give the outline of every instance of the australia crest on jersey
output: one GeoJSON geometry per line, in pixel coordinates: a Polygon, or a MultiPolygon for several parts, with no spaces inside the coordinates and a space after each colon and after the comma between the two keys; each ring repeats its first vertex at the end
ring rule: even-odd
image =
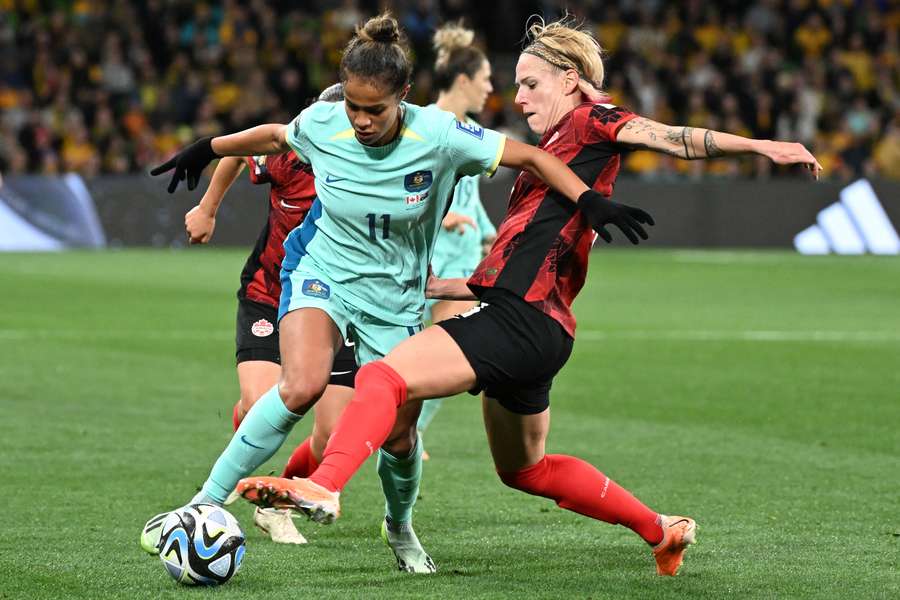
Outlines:
{"type": "Polygon", "coordinates": [[[419,170],[404,176],[404,188],[410,192],[420,192],[426,190],[432,185],[433,179],[433,173],[429,170],[419,170]]]}
{"type": "Polygon", "coordinates": [[[404,187],[407,192],[412,192],[405,197],[405,208],[410,209],[415,208],[423,204],[427,199],[429,195],[429,189],[433,182],[433,173],[429,170],[421,170],[407,174],[404,178],[404,187]]]}

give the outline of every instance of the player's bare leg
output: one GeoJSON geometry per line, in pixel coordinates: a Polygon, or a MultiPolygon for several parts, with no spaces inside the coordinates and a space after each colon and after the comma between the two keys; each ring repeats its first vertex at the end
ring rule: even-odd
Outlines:
{"type": "Polygon", "coordinates": [[[331,363],[342,338],[327,313],[317,309],[299,309],[288,314],[281,320],[280,333],[281,356],[283,361],[281,379],[254,404],[226,448],[214,464],[209,477],[191,502],[209,502],[221,505],[235,487],[240,478],[247,475],[271,457],[280,447],[295,424],[315,402],[324,390],[330,377],[331,363]]]}
{"type": "Polygon", "coordinates": [[[336,325],[327,313],[317,308],[302,308],[290,312],[282,318],[279,325],[280,349],[282,360],[282,369],[278,392],[286,408],[297,414],[305,414],[323,394],[329,381],[334,358],[343,341],[336,325]]]}
{"type": "Polygon", "coordinates": [[[532,494],[552,499],[562,508],[613,524],[621,524],[633,530],[652,546],[658,575],[676,575],[687,546],[694,542],[695,524],[692,519],[684,517],[668,517],[652,511],[626,490],[583,460],[570,456],[545,454],[545,444],[550,425],[550,408],[538,414],[518,414],[507,409],[496,399],[484,397],[483,411],[487,436],[497,472],[503,482],[510,487],[532,494]]]}
{"type": "MultiPolygon", "coordinates": [[[[384,360],[364,365],[357,377],[357,388],[355,398],[347,407],[332,437],[321,466],[311,478],[291,481],[282,479],[257,477],[244,480],[241,485],[260,490],[258,501],[272,505],[291,506],[319,522],[329,523],[339,516],[340,508],[338,491],[366,459],[389,438],[396,424],[400,402],[394,397],[395,387],[402,384],[402,394],[411,401],[429,397],[450,396],[471,388],[475,382],[475,374],[456,342],[441,327],[430,327],[400,343],[384,360]],[[360,425],[375,428],[369,439],[338,457],[333,456],[331,468],[326,468],[332,444],[343,428],[348,428],[347,434],[354,437],[353,428],[360,425]],[[383,376],[388,378],[387,397],[379,389],[368,389],[366,385],[384,385],[383,376]],[[440,364],[441,368],[438,372],[420,369],[422,364],[440,364]],[[408,377],[409,385],[401,381],[408,377]],[[336,485],[332,477],[340,482],[336,485]]],[[[415,420],[405,425],[413,428],[415,420]]],[[[406,412],[400,412],[401,420],[406,412]]],[[[258,498],[247,498],[254,502],[258,498]]]]}
{"type": "Polygon", "coordinates": [[[240,398],[236,408],[236,420],[238,424],[242,421],[255,402],[266,392],[279,381],[281,373],[281,367],[278,363],[262,360],[254,360],[252,361],[244,361],[237,364],[237,370],[240,392],[240,398]]]}
{"type": "Polygon", "coordinates": [[[431,398],[452,396],[472,388],[476,382],[476,375],[461,349],[449,334],[441,326],[432,326],[406,340],[393,349],[382,361],[405,381],[407,401],[420,400],[431,398]],[[440,365],[440,369],[423,369],[421,365],[440,365]]]}
{"type": "Polygon", "coordinates": [[[315,420],[310,437],[310,447],[313,457],[317,463],[321,462],[328,440],[344,409],[352,399],[354,391],[351,387],[333,385],[329,385],[321,398],[315,405],[314,410],[315,420]]]}
{"type": "MultiPolygon", "coordinates": [[[[442,300],[435,303],[431,308],[431,316],[434,323],[440,322],[467,311],[477,305],[477,301],[462,301],[442,300]]],[[[416,425],[419,432],[420,443],[422,443],[423,434],[431,423],[435,415],[442,405],[444,398],[437,398],[424,401],[421,413],[416,425]]],[[[423,446],[423,460],[429,460],[430,456],[423,446]]]]}

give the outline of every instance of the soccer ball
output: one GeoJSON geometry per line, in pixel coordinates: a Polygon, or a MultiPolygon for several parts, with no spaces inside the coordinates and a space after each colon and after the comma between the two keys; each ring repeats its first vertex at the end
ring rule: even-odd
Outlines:
{"type": "Polygon", "coordinates": [[[186,585],[217,585],[225,583],[239,570],[245,551],[245,537],[237,520],[223,508],[210,504],[192,504],[171,512],[162,524],[159,546],[159,556],[169,574],[179,583],[186,585]]]}

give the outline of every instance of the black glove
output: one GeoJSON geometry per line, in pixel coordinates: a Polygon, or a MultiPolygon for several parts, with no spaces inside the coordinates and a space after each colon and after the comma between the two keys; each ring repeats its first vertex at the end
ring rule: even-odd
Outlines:
{"type": "Polygon", "coordinates": [[[213,151],[211,144],[213,137],[204,137],[183,149],[165,163],[156,167],[150,171],[151,175],[155,176],[175,168],[174,173],[168,187],[168,192],[173,193],[178,186],[178,182],[186,179],[188,190],[194,190],[198,184],[201,173],[210,162],[220,156],[213,151]]]}
{"type": "Polygon", "coordinates": [[[641,224],[654,225],[654,219],[645,211],[609,200],[594,190],[587,190],[578,198],[577,205],[578,209],[586,216],[593,229],[609,244],[613,239],[610,233],[604,226],[609,223],[617,226],[634,245],[639,243],[638,235],[641,239],[647,240],[648,236],[641,224]]]}

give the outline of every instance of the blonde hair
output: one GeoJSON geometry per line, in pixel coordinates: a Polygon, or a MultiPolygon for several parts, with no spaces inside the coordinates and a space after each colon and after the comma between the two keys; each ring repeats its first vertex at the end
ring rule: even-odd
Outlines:
{"type": "Polygon", "coordinates": [[[574,69],[581,79],[598,91],[600,90],[604,81],[604,67],[602,59],[603,49],[595,38],[587,31],[580,26],[575,24],[573,19],[567,16],[557,21],[547,24],[538,16],[532,24],[527,26],[526,37],[528,43],[522,52],[536,56],[562,70],[574,69]]]}
{"type": "Polygon", "coordinates": [[[434,84],[440,92],[450,89],[459,74],[463,74],[472,79],[487,59],[483,52],[479,48],[472,46],[475,35],[474,31],[464,27],[461,22],[446,24],[436,31],[433,37],[433,44],[437,54],[435,63],[434,84]]]}

